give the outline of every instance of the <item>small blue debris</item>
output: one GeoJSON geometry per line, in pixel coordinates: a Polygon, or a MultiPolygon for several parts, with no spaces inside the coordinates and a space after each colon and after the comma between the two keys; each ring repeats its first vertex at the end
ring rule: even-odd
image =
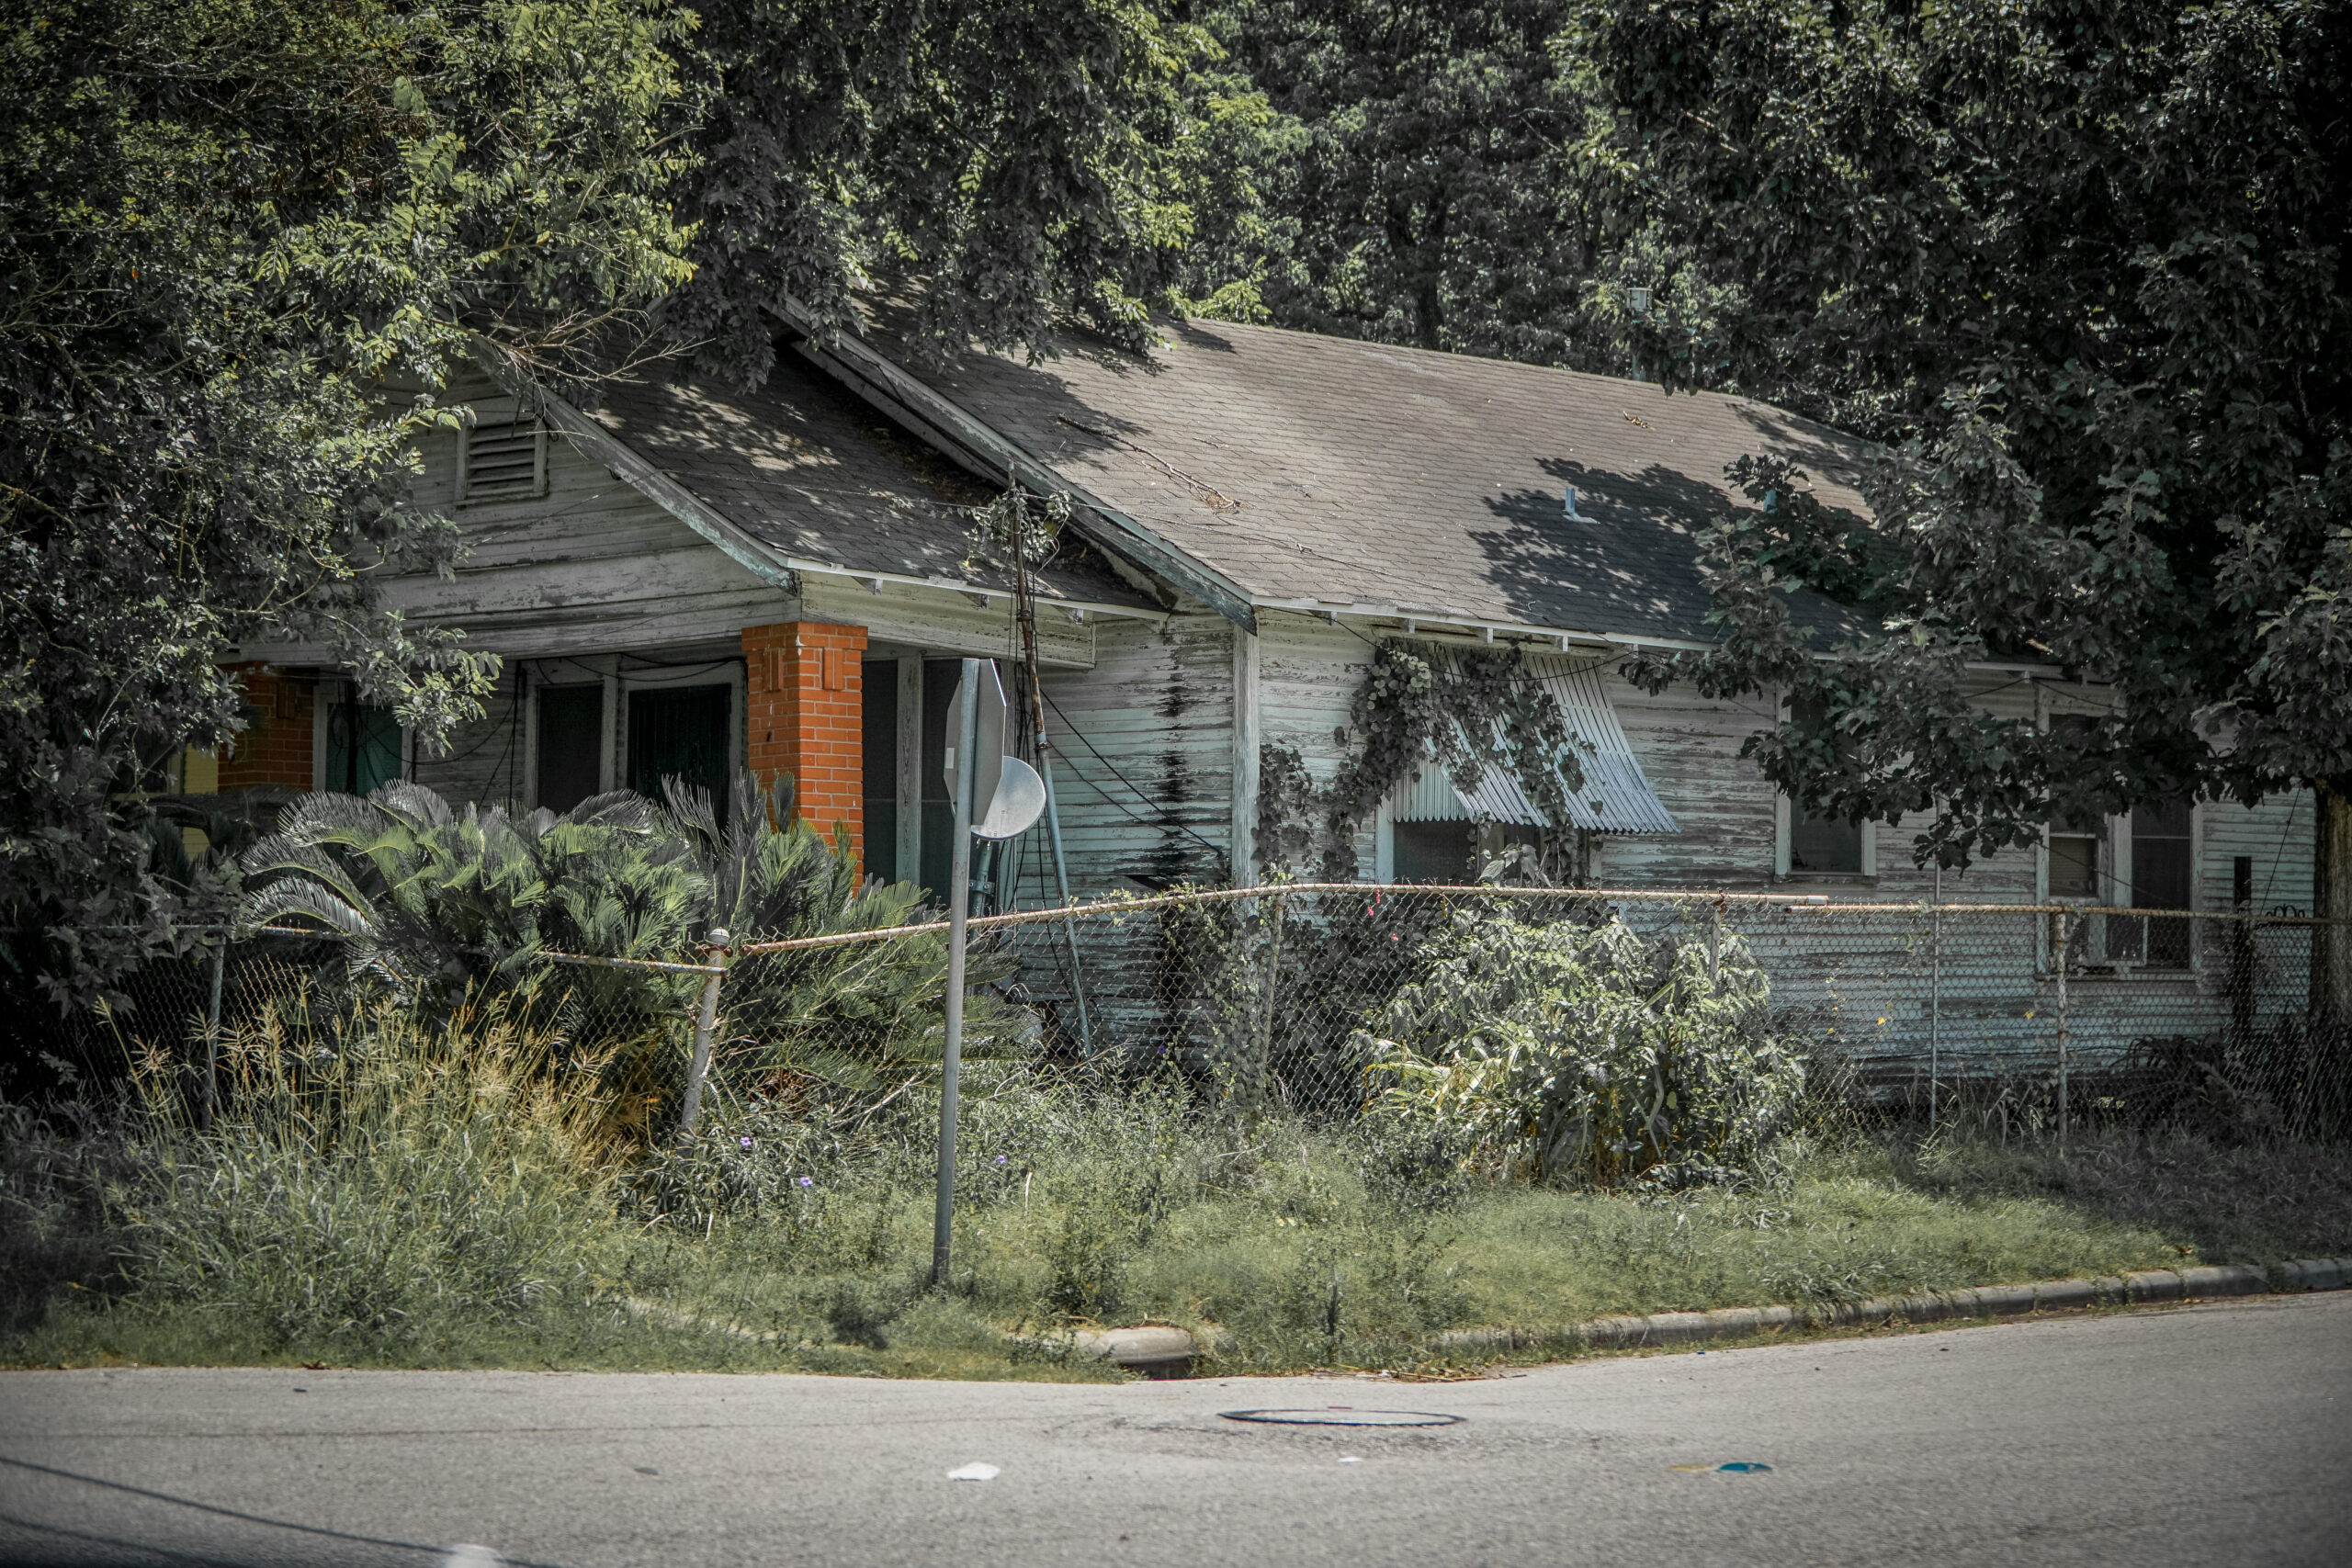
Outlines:
{"type": "Polygon", "coordinates": [[[1748,1461],[1730,1461],[1717,1467],[1718,1471],[1729,1472],[1768,1472],[1773,1468],[1766,1463],[1748,1461]]]}

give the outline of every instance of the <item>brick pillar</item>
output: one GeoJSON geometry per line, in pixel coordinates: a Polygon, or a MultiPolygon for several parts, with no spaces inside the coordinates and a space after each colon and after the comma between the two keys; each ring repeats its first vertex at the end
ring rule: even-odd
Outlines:
{"type": "Polygon", "coordinates": [[[763,782],[787,772],[796,779],[797,812],[828,833],[836,822],[847,824],[854,848],[862,854],[863,818],[861,664],[868,636],[863,626],[794,621],[743,629],[741,636],[747,665],[748,764],[763,782]]]}
{"type": "Polygon", "coordinates": [[[313,709],[316,683],[311,676],[285,673],[258,663],[232,667],[245,695],[250,726],[219,753],[217,788],[224,792],[263,785],[279,785],[303,792],[313,790],[313,709]]]}

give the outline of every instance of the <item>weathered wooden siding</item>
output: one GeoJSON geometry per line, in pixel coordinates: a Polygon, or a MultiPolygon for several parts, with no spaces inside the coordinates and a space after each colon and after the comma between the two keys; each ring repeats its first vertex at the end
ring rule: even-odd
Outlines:
{"type": "MultiPolygon", "coordinates": [[[[1108,621],[1095,628],[1095,667],[1087,672],[1043,671],[1057,793],[1073,896],[1081,900],[1187,883],[1218,885],[1227,876],[1232,790],[1233,626],[1217,615],[1190,612],[1161,622],[1108,621]]],[[[1159,913],[1089,920],[1080,934],[1085,981],[1100,1044],[1145,1053],[1169,1041],[1182,1026],[1181,977],[1171,970],[1159,913]]],[[[1058,1021],[1061,1037],[1075,1044],[1076,1014],[1058,928],[1021,927],[1015,939],[1030,996],[1058,1021]]],[[[1048,842],[1042,829],[1018,840],[1012,894],[1028,908],[1057,901],[1048,842]]]]}
{"type": "MultiPolygon", "coordinates": [[[[1057,798],[1074,892],[1081,893],[1221,880],[1228,844],[1232,711],[1230,624],[1210,614],[1184,614],[1159,623],[1108,620],[1095,628],[1095,667],[1085,673],[1044,671],[1043,683],[1054,705],[1046,716],[1054,749],[1057,798]]],[[[1047,896],[1052,883],[1043,843],[1026,857],[1020,895],[1024,902],[1047,896]]]]}
{"type": "Polygon", "coordinates": [[[2251,809],[2233,803],[2208,803],[2199,808],[2200,908],[2227,908],[2233,890],[2233,861],[2241,855],[2252,860],[2252,904],[2259,911],[2310,914],[2314,907],[2314,803],[2309,790],[2294,790],[2273,795],[2251,809]]]}
{"type": "Polygon", "coordinates": [[[1673,835],[1598,835],[1592,872],[1595,882],[1607,886],[1701,887],[1758,892],[1771,884],[1775,863],[1774,793],[1756,767],[1737,756],[1745,736],[1770,720],[1770,706],[1761,696],[1728,701],[1708,700],[1682,683],[1654,696],[1623,681],[1611,669],[1603,684],[1635,758],[1681,831],[1673,835]]]}
{"type": "MultiPolygon", "coordinates": [[[[793,619],[798,609],[794,597],[756,578],[556,432],[548,436],[548,494],[541,498],[462,505],[456,500],[457,434],[435,431],[419,443],[424,469],[413,490],[414,504],[456,517],[469,548],[453,581],[412,576],[386,582],[383,600],[424,625],[461,626],[470,646],[513,655],[548,656],[628,649],[734,635],[741,627],[793,619]]],[[[476,412],[494,423],[512,404],[469,386],[455,395],[481,394],[476,412]]]]}
{"type": "MultiPolygon", "coordinates": [[[[1296,750],[1315,784],[1327,786],[1362,739],[1348,729],[1351,705],[1373,656],[1374,646],[1346,628],[1330,626],[1318,617],[1286,612],[1261,613],[1260,705],[1261,739],[1296,750]]],[[[1368,881],[1374,875],[1376,826],[1369,817],[1360,828],[1355,842],[1360,877],[1368,881]]]]}

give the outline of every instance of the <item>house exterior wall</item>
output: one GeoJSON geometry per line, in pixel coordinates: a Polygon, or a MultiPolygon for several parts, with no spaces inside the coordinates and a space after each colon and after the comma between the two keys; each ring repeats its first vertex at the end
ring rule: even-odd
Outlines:
{"type": "Polygon", "coordinates": [[[483,805],[530,804],[528,703],[517,695],[518,669],[511,664],[503,673],[496,690],[485,698],[483,716],[455,730],[437,755],[412,743],[408,776],[454,802],[477,802],[483,805]]]}
{"type": "Polygon", "coordinates": [[[239,682],[245,694],[249,725],[220,756],[216,786],[223,792],[272,785],[307,792],[314,787],[314,725],[315,679],[306,673],[280,671],[261,663],[236,666],[239,682]]]}
{"type": "MultiPolygon", "coordinates": [[[[1745,906],[1732,920],[1768,966],[1778,1003],[1798,1025],[1842,1043],[1867,1075],[1884,1081],[1924,1077],[1932,1053],[1943,1077],[2055,1071],[2056,987],[2041,926],[2031,915],[1951,916],[1937,932],[1927,917],[1887,911],[1836,921],[1770,906],[1745,906]]],[[[1840,903],[1920,905],[1939,892],[1939,877],[1912,863],[1912,841],[1921,824],[1878,824],[1875,877],[1794,882],[1775,876],[1776,795],[1759,771],[1738,756],[1743,740],[1774,715],[1766,698],[1710,702],[1682,685],[1654,695],[1611,677],[1607,690],[1636,758],[1684,831],[1672,836],[1601,835],[1593,880],[1612,888],[1824,895],[1840,903]]],[[[1325,784],[1361,738],[1342,732],[1373,649],[1362,637],[1307,615],[1261,612],[1257,679],[1262,739],[1295,748],[1316,783],[1325,784]]],[[[2073,1062],[2094,1066],[2111,1061],[2141,1039],[2220,1028],[2231,1008],[2216,923],[2199,932],[2200,964],[2191,971],[2070,975],[2067,1024],[2073,1062]]],[[[2199,908],[2227,908],[2234,858],[2254,858],[2256,908],[2301,908],[2310,900],[2310,801],[2300,791],[2253,808],[2211,802],[2198,808],[2199,908]]],[[[1169,682],[1233,680],[1204,658],[1184,666],[1176,644],[1134,639],[1104,651],[1102,670],[1126,695],[1115,701],[1082,682],[1047,682],[1060,705],[1140,783],[1161,733],[1153,697],[1169,682]]],[[[1059,775],[1080,896],[1138,861],[1159,836],[1072,781],[1068,768],[1059,775]]],[[[2015,848],[1939,878],[1944,902],[1996,906],[2039,902],[2039,851],[2015,848]]],[[[2264,931],[2259,945],[2269,995],[2292,994],[2301,949],[2290,929],[2264,931]]],[[[1977,699],[1990,712],[2030,717],[2039,700],[2031,682],[1988,673],[1977,699]]],[[[1230,728],[1213,716],[1191,739],[1204,780],[1230,728]]],[[[1686,905],[1628,903],[1624,918],[1665,929],[1680,923],[1686,905]]],[[[1374,826],[1367,822],[1357,841],[1362,875],[1374,874],[1374,826]]],[[[1023,887],[1024,903],[1050,897],[1051,887],[1032,877],[1023,887]]],[[[1129,957],[1106,971],[1106,989],[1126,986],[1115,976],[1142,960],[1129,957]]],[[[1197,814],[1203,838],[1218,836],[1214,807],[1197,814]]],[[[1080,770],[1095,765],[1072,741],[1080,770]]]]}
{"type": "MultiPolygon", "coordinates": [[[[1080,897],[1110,890],[1222,881],[1230,852],[1233,626],[1216,615],[1197,610],[1159,621],[1104,620],[1094,630],[1095,664],[1091,671],[1042,671],[1057,796],[1073,891],[1080,897]]],[[[1017,894],[1024,902],[1051,895],[1051,867],[1041,844],[1022,866],[1017,894]]]]}

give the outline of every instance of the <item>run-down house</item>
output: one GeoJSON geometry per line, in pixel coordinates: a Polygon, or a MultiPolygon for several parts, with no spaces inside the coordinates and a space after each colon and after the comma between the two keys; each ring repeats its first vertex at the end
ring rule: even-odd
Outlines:
{"type": "MultiPolygon", "coordinates": [[[[1172,324],[1148,356],[1084,344],[1046,363],[980,352],[929,366],[895,353],[887,330],[821,345],[798,339],[757,394],[652,375],[574,406],[509,376],[452,389],[478,422],[427,443],[417,504],[454,510],[473,548],[454,581],[397,581],[386,595],[420,623],[455,625],[509,661],[491,713],[442,756],[423,755],[310,649],[248,649],[254,727],[219,766],[219,783],[364,789],[401,773],[459,796],[562,807],[601,788],[789,770],[808,816],[846,826],[871,872],[942,885],[950,828],[939,753],[957,657],[1021,655],[1011,573],[975,556],[965,510],[1012,482],[1076,502],[1059,548],[1034,572],[1035,649],[1074,891],[1256,879],[1261,764],[1279,753],[1325,781],[1351,750],[1350,705],[1383,639],[1470,650],[1517,645],[1579,739],[1586,781],[1570,802],[1589,886],[1776,892],[1889,904],[1930,897],[1903,828],[1807,819],[1738,756],[1743,739],[1775,715],[1771,693],[1724,703],[1631,686],[1618,667],[1634,649],[1698,646],[1707,635],[1693,536],[1738,498],[1724,468],[1749,452],[1793,457],[1825,502],[1860,511],[1861,446],[1751,400],[1226,322],[1172,324]]],[[[1941,881],[1945,899],[2207,908],[2303,905],[2311,884],[2309,803],[2283,797],[2258,809],[2188,801],[2100,824],[2053,824],[2049,843],[1941,881]]],[[[1525,794],[1498,773],[1466,793],[1435,767],[1400,784],[1359,834],[1368,880],[1463,881],[1481,854],[1540,828],[1525,794]]],[[[2181,1030],[2221,1004],[2197,945],[2119,919],[2095,928],[2075,998],[2078,1043],[2181,1030]]],[[[2030,1057],[2046,1049],[2047,937],[2019,921],[1955,934],[1943,1029],[1955,1046],[2030,1057]]],[[[1915,960],[1879,935],[1805,937],[1773,960],[1792,998],[1915,960]]],[[[2049,668],[2003,664],[1981,671],[1986,707],[2051,724],[2103,701],[2049,668]]],[[[1918,996],[1851,1000],[1893,1053],[1914,1048],[1918,996]]],[[[1016,852],[996,890],[1031,905],[1050,897],[1044,854],[1016,852]]]]}

